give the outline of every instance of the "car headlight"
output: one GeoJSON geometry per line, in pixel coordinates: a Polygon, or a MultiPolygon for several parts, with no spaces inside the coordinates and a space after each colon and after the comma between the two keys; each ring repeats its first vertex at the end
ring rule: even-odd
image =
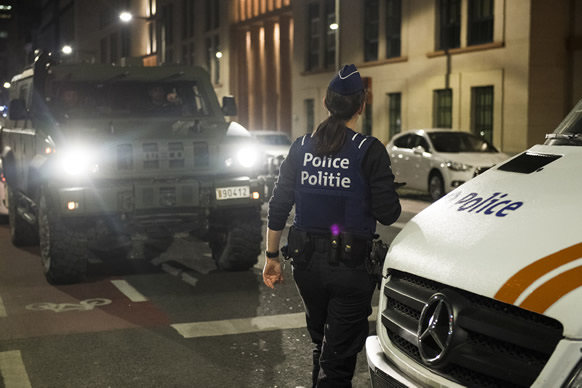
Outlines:
{"type": "Polygon", "coordinates": [[[250,168],[254,166],[258,159],[258,151],[256,148],[247,146],[239,150],[236,155],[236,159],[240,165],[246,168],[250,168]]]}
{"type": "Polygon", "coordinates": [[[454,171],[465,171],[471,168],[473,166],[453,161],[447,161],[446,164],[448,168],[454,171]]]}
{"type": "Polygon", "coordinates": [[[89,150],[81,148],[72,148],[59,153],[58,152],[59,165],[66,174],[72,176],[79,176],[85,174],[98,172],[98,165],[96,162],[95,155],[89,150]]]}

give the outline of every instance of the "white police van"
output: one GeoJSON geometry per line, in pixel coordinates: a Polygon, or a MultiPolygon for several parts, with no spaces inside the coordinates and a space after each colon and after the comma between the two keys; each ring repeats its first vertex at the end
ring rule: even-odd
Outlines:
{"type": "Polygon", "coordinates": [[[418,214],[407,224],[392,243],[384,266],[376,336],[370,336],[365,344],[373,387],[582,387],[582,99],[542,145],[537,145],[464,184],[418,214]]]}

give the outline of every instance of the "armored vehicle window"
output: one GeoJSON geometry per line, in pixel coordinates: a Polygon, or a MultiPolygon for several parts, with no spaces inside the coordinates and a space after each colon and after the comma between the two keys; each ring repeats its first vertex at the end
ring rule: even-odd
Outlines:
{"type": "Polygon", "coordinates": [[[56,82],[51,89],[53,94],[49,99],[51,106],[57,117],[69,117],[82,118],[86,117],[97,118],[127,117],[136,116],[194,117],[208,115],[208,107],[205,96],[201,93],[197,84],[191,81],[185,82],[142,82],[127,81],[123,82],[102,82],[98,83],[86,82],[56,82]]]}

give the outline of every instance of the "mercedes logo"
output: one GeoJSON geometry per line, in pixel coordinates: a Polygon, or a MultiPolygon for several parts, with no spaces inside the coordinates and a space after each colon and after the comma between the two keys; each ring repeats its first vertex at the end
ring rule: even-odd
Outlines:
{"type": "Polygon", "coordinates": [[[418,345],[421,357],[424,362],[429,365],[434,365],[442,362],[451,344],[451,340],[453,336],[454,320],[453,310],[446,296],[440,292],[431,296],[421,313],[419,322],[417,335],[418,339],[418,345]]]}

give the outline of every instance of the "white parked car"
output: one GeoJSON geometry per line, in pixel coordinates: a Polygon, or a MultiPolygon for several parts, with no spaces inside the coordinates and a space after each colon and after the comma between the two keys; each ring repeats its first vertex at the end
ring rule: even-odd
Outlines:
{"type": "MultiPolygon", "coordinates": [[[[7,196],[5,179],[4,178],[2,166],[2,162],[0,159],[0,217],[2,217],[6,218],[8,214],[7,201],[6,196],[7,196]]],[[[1,218],[0,221],[2,221],[1,218]]]]}
{"type": "Polygon", "coordinates": [[[367,337],[366,351],[373,387],[547,387],[582,388],[582,319],[582,234],[580,230],[582,186],[580,171],[582,164],[582,99],[543,144],[537,145],[490,169],[454,190],[419,213],[407,223],[391,244],[384,263],[375,336],[367,337]]]}
{"type": "Polygon", "coordinates": [[[388,143],[387,147],[396,181],[406,183],[406,188],[430,194],[432,199],[436,200],[472,178],[502,161],[506,160],[509,156],[500,152],[492,145],[482,138],[467,132],[455,131],[444,129],[423,129],[409,131],[396,136],[388,143]]]}

